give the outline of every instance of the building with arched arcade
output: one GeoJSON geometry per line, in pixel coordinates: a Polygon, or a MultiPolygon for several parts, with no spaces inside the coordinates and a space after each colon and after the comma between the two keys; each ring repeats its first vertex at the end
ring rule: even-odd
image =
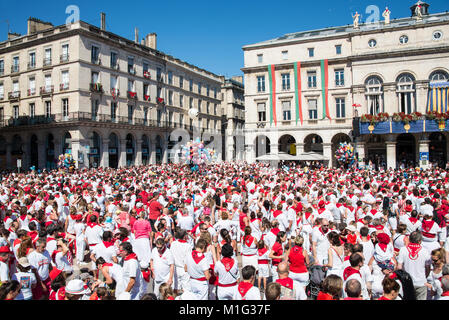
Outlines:
{"type": "Polygon", "coordinates": [[[420,154],[428,153],[431,161],[447,162],[448,158],[449,140],[448,129],[437,130],[433,124],[425,123],[417,130],[414,125],[411,130],[395,129],[398,124],[391,119],[392,114],[401,113],[408,115],[419,113],[425,115],[428,110],[443,112],[448,111],[449,90],[449,12],[429,14],[429,5],[420,1],[411,7],[412,13],[411,17],[367,23],[290,33],[274,39],[244,46],[245,104],[247,110],[245,119],[246,157],[250,162],[267,153],[275,154],[281,152],[297,155],[313,151],[323,156],[329,166],[335,165],[335,150],[340,142],[347,141],[353,144],[360,162],[371,161],[394,168],[404,161],[410,164],[419,164],[420,154]],[[373,131],[360,130],[360,117],[364,115],[378,116],[384,113],[389,114],[383,131],[378,124],[373,131]],[[421,7],[422,16],[418,16],[415,8],[421,7]]]}
{"type": "Polygon", "coordinates": [[[208,148],[216,150],[218,159],[225,159],[223,143],[231,144],[226,147],[232,149],[232,140],[222,142],[223,131],[222,92],[226,93],[225,78],[156,50],[156,34],[150,34],[140,41],[137,29],[134,42],[106,30],[104,19],[100,28],[81,21],[59,26],[29,18],[27,35],[10,34],[7,41],[0,42],[0,169],[16,169],[17,159],[22,159],[22,168],[55,168],[59,154],[71,153],[81,168],[104,167],[116,167],[171,162],[176,156],[174,151],[178,142],[187,143],[190,139],[198,137],[206,142],[208,148]],[[192,117],[188,112],[192,109],[198,110],[196,117],[192,117]]]}

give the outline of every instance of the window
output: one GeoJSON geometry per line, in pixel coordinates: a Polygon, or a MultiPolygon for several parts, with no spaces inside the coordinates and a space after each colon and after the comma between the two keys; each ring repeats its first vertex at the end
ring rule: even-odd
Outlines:
{"type": "Polygon", "coordinates": [[[282,90],[290,90],[290,74],[288,73],[281,75],[282,79],[282,90]]]}
{"type": "Polygon", "coordinates": [[[265,103],[258,103],[257,105],[258,117],[258,121],[261,122],[265,122],[266,120],[266,108],[265,103]]]}
{"type": "Polygon", "coordinates": [[[95,99],[96,100],[92,100],[91,109],[92,107],[92,120],[96,121],[98,116],[99,108],[99,100],[95,99]]]}
{"type": "Polygon", "coordinates": [[[208,96],[209,98],[210,92],[210,88],[208,84],[206,87],[206,96],[208,96]]]}
{"type": "Polygon", "coordinates": [[[129,79],[128,82],[128,91],[131,92],[135,92],[134,81],[129,79]]]}
{"type": "Polygon", "coordinates": [[[377,46],[377,41],[374,39],[370,39],[372,40],[369,40],[368,44],[370,48],[373,48],[377,46]]]}
{"type": "Polygon", "coordinates": [[[0,60],[0,75],[3,75],[4,73],[4,60],[0,60]]]}
{"type": "Polygon", "coordinates": [[[149,109],[148,107],[144,107],[144,125],[147,125],[148,123],[148,119],[149,109]]]}
{"type": "Polygon", "coordinates": [[[183,101],[184,103],[184,97],[185,96],[181,95],[179,97],[179,104],[182,109],[184,106],[183,101]]]}
{"type": "Polygon", "coordinates": [[[17,106],[13,106],[13,115],[14,119],[18,119],[19,117],[19,106],[15,105],[17,106]]]}
{"type": "Polygon", "coordinates": [[[336,117],[339,118],[345,118],[345,99],[343,98],[336,98],[336,117]]]}
{"type": "Polygon", "coordinates": [[[206,104],[206,114],[210,114],[210,104],[208,101],[206,104]]]}
{"type": "Polygon", "coordinates": [[[260,92],[265,92],[265,76],[257,76],[257,86],[258,84],[257,91],[260,92]]]}
{"type": "Polygon", "coordinates": [[[179,87],[182,88],[183,88],[183,84],[184,80],[183,76],[180,76],[179,79],[179,87]]]}
{"type": "Polygon", "coordinates": [[[335,70],[335,80],[336,86],[344,86],[345,83],[344,78],[344,69],[339,69],[335,70]]]}
{"type": "Polygon", "coordinates": [[[288,60],[288,51],[282,51],[282,60],[288,60]]]}
{"type": "Polygon", "coordinates": [[[198,112],[202,112],[202,108],[201,110],[202,106],[202,100],[198,100],[198,112]]]}
{"type": "Polygon", "coordinates": [[[190,97],[189,102],[189,108],[192,109],[193,107],[193,102],[194,102],[192,97],[190,97]]]}
{"type": "Polygon", "coordinates": [[[383,99],[382,84],[382,80],[376,76],[372,76],[367,79],[365,83],[366,89],[366,93],[365,93],[368,104],[368,110],[369,114],[373,115],[377,115],[377,114],[382,112],[383,108],[383,99]]]}
{"type": "Polygon", "coordinates": [[[29,114],[30,118],[35,118],[35,103],[30,103],[29,106],[29,111],[30,109],[29,114]]]}
{"type": "Polygon", "coordinates": [[[172,106],[173,104],[173,91],[169,90],[168,95],[168,104],[172,106]]]}
{"type": "Polygon", "coordinates": [[[399,40],[399,41],[401,44],[405,44],[408,43],[408,36],[404,35],[402,35],[399,40]]]}
{"type": "Polygon", "coordinates": [[[134,57],[128,57],[128,73],[135,75],[133,74],[135,74],[134,61],[134,57]]]}
{"type": "Polygon", "coordinates": [[[172,122],[173,118],[173,112],[171,111],[169,111],[168,118],[168,123],[169,127],[171,127],[173,120],[172,122]]]}
{"type": "Polygon", "coordinates": [[[44,62],[44,66],[47,66],[52,64],[52,49],[50,48],[46,48],[45,51],[44,62]]]}
{"type": "Polygon", "coordinates": [[[218,92],[217,88],[214,88],[214,99],[217,99],[217,90],[218,92]]]}
{"type": "Polygon", "coordinates": [[[163,88],[159,87],[157,89],[157,98],[162,98],[162,89],[163,88]]]}
{"type": "Polygon", "coordinates": [[[184,122],[184,114],[180,114],[179,117],[179,125],[182,126],[184,122]]]}
{"type": "Polygon", "coordinates": [[[116,89],[114,90],[118,89],[118,77],[113,75],[111,75],[111,81],[110,79],[111,85],[111,89],[116,89]]]}
{"type": "Polygon", "coordinates": [[[314,57],[314,48],[308,48],[308,53],[309,57],[314,57]]]}
{"type": "Polygon", "coordinates": [[[110,62],[111,68],[116,69],[117,69],[118,63],[118,54],[116,52],[112,52],[111,50],[110,58],[110,62]]]}
{"type": "Polygon", "coordinates": [[[167,74],[168,78],[168,83],[169,85],[173,85],[173,73],[172,71],[168,71],[168,76],[167,74]]]}
{"type": "Polygon", "coordinates": [[[14,81],[13,82],[13,92],[15,93],[19,92],[20,88],[19,90],[19,82],[20,81],[16,80],[14,81]]]}
{"type": "Polygon", "coordinates": [[[128,123],[131,124],[132,124],[133,120],[133,115],[134,109],[132,105],[128,105],[128,123]]]}
{"type": "Polygon", "coordinates": [[[198,94],[201,94],[202,92],[202,85],[200,81],[198,84],[198,94]]]}
{"type": "Polygon", "coordinates": [[[263,63],[263,54],[258,54],[257,57],[258,63],[263,63]]]}
{"type": "Polygon", "coordinates": [[[29,55],[29,63],[28,67],[31,68],[35,68],[36,66],[36,54],[35,52],[31,52],[29,55]]]}
{"type": "Polygon", "coordinates": [[[29,94],[30,96],[36,94],[36,85],[35,78],[33,77],[29,79],[29,94]]]}
{"type": "Polygon", "coordinates": [[[61,89],[63,90],[67,90],[69,87],[69,71],[62,71],[61,76],[61,89]]]}
{"type": "Polygon", "coordinates": [[[0,100],[3,100],[4,98],[4,87],[3,83],[0,83],[0,100]]]}
{"type": "Polygon", "coordinates": [[[62,110],[63,118],[65,119],[69,117],[69,99],[65,98],[66,99],[62,99],[62,110]]]}
{"type": "Polygon", "coordinates": [[[15,57],[13,57],[12,70],[12,72],[19,72],[19,57],[17,56],[15,57]]]}
{"type": "Polygon", "coordinates": [[[433,73],[432,73],[430,77],[430,82],[433,83],[444,82],[448,82],[449,80],[449,76],[446,72],[442,71],[437,71],[433,73]]]}
{"type": "Polygon", "coordinates": [[[162,69],[159,67],[157,67],[157,73],[156,78],[157,76],[157,81],[162,81],[162,69]]]}
{"type": "Polygon", "coordinates": [[[69,46],[68,44],[64,44],[63,46],[62,44],[62,53],[60,61],[63,62],[67,62],[69,59],[69,46]]]}
{"type": "Polygon", "coordinates": [[[93,84],[95,84],[99,83],[99,73],[97,72],[92,72],[91,76],[91,80],[93,84]]]}
{"type": "Polygon", "coordinates": [[[189,88],[190,92],[193,92],[193,81],[191,78],[189,81],[189,88]]]}
{"type": "Polygon", "coordinates": [[[117,115],[117,103],[115,102],[111,102],[111,119],[114,123],[115,122],[117,115]]]}
{"type": "Polygon", "coordinates": [[[433,40],[437,41],[442,39],[443,37],[443,33],[440,31],[437,31],[433,32],[433,37],[432,35],[433,40]]]}
{"type": "Polygon", "coordinates": [[[404,113],[409,114],[415,111],[415,90],[414,77],[410,74],[405,73],[399,76],[397,80],[397,92],[399,99],[399,111],[404,113]]]}
{"type": "Polygon", "coordinates": [[[51,101],[46,101],[45,104],[45,114],[47,118],[51,118],[52,113],[51,112],[51,101]]]}
{"type": "Polygon", "coordinates": [[[91,49],[91,62],[94,64],[98,64],[100,63],[99,54],[100,50],[99,47],[95,46],[92,46],[91,49]]]}
{"type": "Polygon", "coordinates": [[[149,85],[147,84],[143,84],[143,96],[144,94],[143,99],[145,101],[149,101],[150,99],[149,85]]]}
{"type": "Polygon", "coordinates": [[[143,62],[143,71],[144,73],[149,71],[149,64],[147,62],[143,62]]]}
{"type": "Polygon", "coordinates": [[[309,100],[308,101],[308,107],[309,115],[309,119],[314,120],[318,119],[318,113],[317,104],[317,100],[315,99],[311,99],[309,100]]]}
{"type": "Polygon", "coordinates": [[[45,74],[45,91],[48,92],[51,90],[52,84],[51,74],[47,74],[46,76],[45,74]]]}
{"type": "Polygon", "coordinates": [[[162,117],[162,111],[159,109],[157,109],[157,122],[158,124],[161,123],[162,117]]]}
{"type": "Polygon", "coordinates": [[[309,71],[307,72],[308,84],[308,88],[316,88],[317,86],[317,76],[316,71],[309,71]]]}
{"type": "Polygon", "coordinates": [[[339,55],[342,53],[342,45],[336,45],[336,54],[339,55]]]}
{"type": "Polygon", "coordinates": [[[214,104],[214,115],[217,115],[217,104],[214,104]]]}
{"type": "Polygon", "coordinates": [[[283,101],[282,104],[283,120],[286,121],[290,121],[291,119],[291,105],[290,101],[283,101]]]}

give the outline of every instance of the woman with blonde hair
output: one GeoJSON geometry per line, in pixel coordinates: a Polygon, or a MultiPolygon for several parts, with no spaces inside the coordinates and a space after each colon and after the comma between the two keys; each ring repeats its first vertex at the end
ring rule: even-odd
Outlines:
{"type": "Polygon", "coordinates": [[[171,286],[166,283],[162,283],[159,288],[160,298],[160,300],[175,300],[176,296],[176,295],[171,287],[171,286]]]}
{"type": "Polygon", "coordinates": [[[289,278],[298,281],[304,288],[308,285],[309,281],[309,275],[307,267],[310,263],[308,253],[303,247],[304,242],[304,238],[299,234],[292,242],[292,247],[289,251],[288,255],[289,271],[289,278]]]}
{"type": "Polygon", "coordinates": [[[28,236],[26,236],[21,242],[19,247],[17,251],[17,258],[27,257],[27,255],[33,251],[34,251],[33,243],[32,242],[32,238],[28,236]]]}
{"type": "Polygon", "coordinates": [[[443,275],[443,268],[446,263],[446,250],[443,248],[438,248],[431,251],[432,266],[432,270],[427,278],[429,282],[425,284],[428,288],[428,297],[432,300],[439,300],[443,291],[441,286],[441,282],[440,280],[443,275]]]}
{"type": "Polygon", "coordinates": [[[323,281],[321,286],[321,290],[317,296],[317,300],[341,300],[341,298],[343,290],[343,282],[342,278],[336,275],[328,275],[323,281]]]}

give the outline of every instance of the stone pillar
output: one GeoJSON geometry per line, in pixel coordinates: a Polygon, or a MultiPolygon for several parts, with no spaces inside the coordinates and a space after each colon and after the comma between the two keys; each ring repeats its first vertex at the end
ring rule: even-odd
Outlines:
{"type": "MultiPolygon", "coordinates": [[[[85,159],[83,154],[82,156],[81,144],[80,140],[72,140],[72,156],[75,161],[76,165],[76,168],[82,168],[85,166],[85,162],[89,160],[87,159],[85,159]]],[[[39,159],[39,163],[40,165],[40,161],[39,159]]],[[[44,162],[45,164],[45,159],[44,162]]]]}
{"type": "Polygon", "coordinates": [[[298,155],[304,153],[304,143],[296,143],[296,154],[298,155]]]}
{"type": "Polygon", "coordinates": [[[12,169],[14,165],[12,163],[12,145],[11,143],[7,143],[6,146],[6,168],[8,169],[12,169]]]}
{"type": "Polygon", "coordinates": [[[387,167],[388,169],[393,168],[391,169],[396,169],[396,141],[387,141],[386,143],[387,161],[387,167]]]}
{"type": "Polygon", "coordinates": [[[136,141],[136,154],[135,165],[137,166],[141,166],[142,164],[142,146],[143,140],[140,139],[136,141]]]}
{"type": "Polygon", "coordinates": [[[426,82],[422,83],[417,83],[416,86],[416,111],[420,112],[424,114],[425,114],[427,106],[428,88],[428,84],[429,83],[426,82]]]}
{"type": "MultiPolygon", "coordinates": [[[[324,161],[327,161],[327,165],[329,168],[332,167],[332,156],[333,158],[332,151],[332,144],[330,143],[323,143],[323,156],[324,156],[326,160],[324,161]]],[[[326,163],[325,164],[326,166],[326,163]]]]}
{"type": "Polygon", "coordinates": [[[365,164],[365,160],[364,162],[365,156],[365,151],[366,143],[358,138],[356,140],[356,145],[355,152],[358,153],[359,166],[364,166],[365,164]]]}
{"type": "MultiPolygon", "coordinates": [[[[46,148],[45,141],[41,140],[38,140],[38,167],[35,169],[44,169],[46,165],[46,148]]],[[[72,148],[72,155],[73,153],[73,146],[72,148]]],[[[8,156],[8,152],[7,150],[7,154],[8,156]]]]}
{"type": "Polygon", "coordinates": [[[149,152],[150,153],[149,164],[156,164],[156,142],[154,139],[150,141],[149,152]]]}
{"type": "Polygon", "coordinates": [[[109,140],[104,138],[102,146],[102,151],[100,165],[101,167],[105,168],[109,167],[109,140]]]}
{"type": "Polygon", "coordinates": [[[424,170],[428,168],[429,166],[429,149],[430,139],[429,141],[427,136],[419,140],[419,156],[418,161],[419,159],[419,164],[420,168],[424,169],[424,170]]]}
{"type": "Polygon", "coordinates": [[[127,156],[126,149],[126,139],[122,139],[121,141],[120,139],[120,148],[119,153],[120,151],[119,158],[119,165],[118,163],[119,168],[125,167],[127,166],[127,162],[126,160],[127,156]]]}

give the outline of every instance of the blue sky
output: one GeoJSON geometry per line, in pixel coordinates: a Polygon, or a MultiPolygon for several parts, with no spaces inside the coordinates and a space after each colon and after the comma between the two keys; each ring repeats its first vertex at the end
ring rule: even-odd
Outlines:
{"type": "MultiPolygon", "coordinates": [[[[362,14],[361,22],[365,22],[370,14],[365,12],[369,5],[377,5],[382,13],[387,5],[392,12],[391,19],[411,16],[409,7],[417,1],[411,0],[348,0],[340,3],[330,0],[313,1],[289,0],[268,1],[264,0],[248,0],[206,1],[202,0],[182,1],[176,0],[154,1],[129,1],[79,0],[41,1],[31,0],[14,1],[0,0],[0,41],[6,40],[8,19],[11,32],[26,34],[26,21],[30,16],[59,25],[64,24],[68,16],[65,12],[68,5],[77,5],[80,10],[80,19],[94,25],[100,26],[100,12],[105,12],[107,30],[133,40],[135,27],[139,28],[139,37],[143,38],[148,33],[156,32],[158,36],[158,49],[175,57],[220,75],[228,77],[235,75],[242,75],[243,59],[242,46],[278,37],[287,33],[351,24],[352,20],[351,15],[357,11],[362,14]]],[[[429,0],[431,14],[449,10],[449,2],[445,0],[429,0]]]]}

